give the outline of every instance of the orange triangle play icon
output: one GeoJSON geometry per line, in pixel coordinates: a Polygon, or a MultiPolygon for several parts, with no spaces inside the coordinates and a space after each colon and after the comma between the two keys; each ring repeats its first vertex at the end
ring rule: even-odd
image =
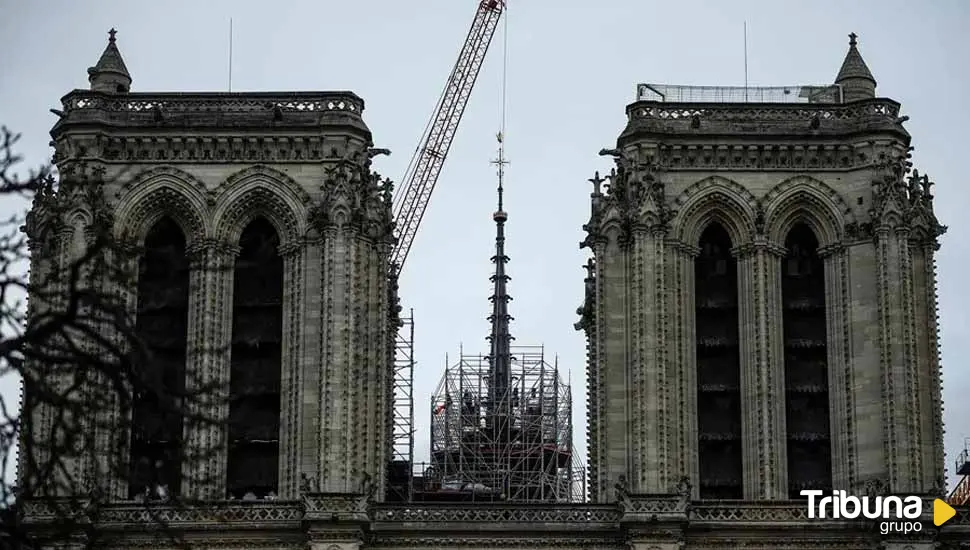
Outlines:
{"type": "Polygon", "coordinates": [[[951,519],[956,515],[956,511],[951,506],[941,499],[935,499],[933,505],[933,519],[935,526],[939,527],[951,519]]]}

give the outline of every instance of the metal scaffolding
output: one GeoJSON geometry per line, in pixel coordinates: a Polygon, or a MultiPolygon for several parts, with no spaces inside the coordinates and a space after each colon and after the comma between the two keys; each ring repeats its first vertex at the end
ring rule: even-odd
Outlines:
{"type": "Polygon", "coordinates": [[[413,476],[411,475],[414,443],[413,380],[414,358],[413,349],[414,335],[413,308],[407,317],[401,319],[402,323],[395,340],[395,352],[392,417],[391,463],[388,469],[387,501],[409,501],[412,493],[413,476]]]}
{"type": "Polygon", "coordinates": [[[964,440],[964,450],[958,455],[955,466],[955,474],[959,477],[959,481],[947,498],[949,504],[955,506],[965,506],[970,504],[970,438],[964,440]]]}
{"type": "Polygon", "coordinates": [[[650,101],[680,103],[793,103],[834,104],[841,103],[843,99],[841,85],[803,85],[772,87],[714,86],[700,86],[656,84],[638,84],[636,101],[650,101]]]}
{"type": "Polygon", "coordinates": [[[505,395],[496,395],[489,387],[493,372],[489,356],[462,354],[456,364],[448,366],[431,400],[431,465],[423,471],[421,491],[427,499],[443,499],[449,495],[458,500],[485,500],[575,502],[583,501],[585,494],[585,472],[574,451],[572,439],[572,407],[570,386],[560,378],[557,362],[547,363],[542,346],[511,346],[511,377],[505,395]],[[507,403],[508,421],[496,418],[494,405],[490,399],[507,403]]]}

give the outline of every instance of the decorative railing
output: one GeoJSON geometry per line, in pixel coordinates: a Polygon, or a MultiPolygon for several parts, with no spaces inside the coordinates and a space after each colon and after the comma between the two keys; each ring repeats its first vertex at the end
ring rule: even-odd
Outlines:
{"type": "Polygon", "coordinates": [[[540,505],[500,505],[486,504],[459,506],[452,504],[429,504],[415,503],[395,505],[377,505],[371,511],[371,520],[377,522],[461,522],[484,523],[501,522],[524,523],[569,523],[573,524],[596,523],[616,523],[622,517],[617,506],[601,505],[562,505],[558,506],[540,505]]]}
{"type": "Polygon", "coordinates": [[[107,506],[101,509],[98,515],[98,523],[107,525],[114,524],[155,524],[165,525],[178,524],[182,526],[195,525],[214,525],[227,523],[257,525],[297,523],[303,519],[304,512],[299,502],[282,502],[266,503],[254,502],[252,503],[224,503],[202,506],[159,506],[143,505],[107,506]]]}
{"type": "MultiPolygon", "coordinates": [[[[23,505],[23,513],[28,524],[61,523],[66,519],[74,524],[92,523],[109,528],[164,526],[193,529],[231,528],[244,529],[283,529],[294,528],[306,521],[349,521],[357,523],[370,523],[372,528],[401,529],[409,525],[419,530],[437,523],[437,529],[462,528],[461,524],[490,524],[559,525],[569,530],[582,525],[587,529],[606,530],[617,528],[623,523],[660,519],[686,520],[689,525],[723,523],[757,525],[812,523],[805,502],[696,501],[690,504],[675,498],[631,498],[621,505],[565,504],[499,504],[425,503],[371,504],[365,512],[358,498],[326,495],[310,495],[299,501],[247,502],[216,502],[197,506],[156,503],[122,503],[94,506],[72,501],[69,512],[63,503],[28,502],[23,505]]],[[[944,527],[963,529],[970,525],[970,507],[958,507],[956,517],[944,527]]]]}
{"type": "Polygon", "coordinates": [[[84,501],[29,501],[23,504],[23,517],[29,523],[62,523],[66,520],[75,523],[94,523],[107,527],[128,525],[198,527],[208,527],[231,524],[256,528],[277,525],[283,528],[303,521],[305,513],[301,502],[292,501],[258,502],[215,502],[196,505],[149,502],[123,502],[99,505],[84,501]]]}
{"type": "Polygon", "coordinates": [[[117,113],[150,113],[154,112],[186,114],[244,113],[273,112],[278,108],[281,112],[316,113],[336,112],[360,115],[364,109],[364,101],[351,92],[288,92],[200,93],[147,93],[113,94],[80,90],[75,90],[62,99],[64,113],[69,114],[80,111],[93,110],[117,113]]]}
{"type": "Polygon", "coordinates": [[[630,121],[649,120],[673,121],[680,120],[691,120],[696,117],[702,121],[745,122],[789,122],[818,120],[822,122],[827,121],[850,121],[876,118],[897,119],[900,105],[894,101],[886,99],[875,99],[869,101],[846,104],[762,104],[752,103],[746,104],[724,103],[660,103],[652,101],[640,101],[628,106],[627,113],[630,121]]]}
{"type": "Polygon", "coordinates": [[[769,522],[795,522],[808,521],[807,505],[803,503],[794,504],[788,503],[734,503],[723,502],[719,503],[703,503],[694,505],[691,509],[690,520],[700,522],[731,522],[746,523],[769,522]]]}

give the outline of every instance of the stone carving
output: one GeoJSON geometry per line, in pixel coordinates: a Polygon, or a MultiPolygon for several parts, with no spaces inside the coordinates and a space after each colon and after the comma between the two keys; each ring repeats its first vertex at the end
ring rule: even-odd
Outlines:
{"type": "Polygon", "coordinates": [[[615,498],[622,513],[625,513],[631,509],[631,502],[627,479],[625,475],[620,475],[616,484],[615,485],[615,498]]]}
{"type": "Polygon", "coordinates": [[[371,475],[366,472],[362,474],[360,493],[361,493],[357,503],[357,511],[360,513],[366,513],[370,505],[374,500],[378,487],[371,475]]]}
{"type": "Polygon", "coordinates": [[[762,201],[758,201],[756,206],[754,223],[755,229],[755,234],[757,237],[761,237],[765,235],[765,229],[766,223],[764,207],[762,201]]]}
{"type": "Polygon", "coordinates": [[[676,487],[676,492],[678,496],[678,510],[685,511],[688,509],[691,497],[692,489],[690,478],[685,476],[680,479],[676,487]]]}
{"type": "Polygon", "coordinates": [[[589,258],[584,267],[587,273],[584,283],[584,291],[585,296],[583,304],[576,310],[581,319],[573,325],[576,330],[587,330],[593,327],[595,316],[595,308],[594,304],[595,298],[595,266],[593,258],[589,258]]]}
{"type": "Polygon", "coordinates": [[[629,245],[634,232],[666,231],[672,213],[666,202],[664,184],[660,176],[662,169],[649,159],[639,159],[617,149],[602,149],[600,155],[614,157],[615,165],[603,180],[598,172],[589,180],[593,185],[593,196],[591,218],[584,226],[588,236],[580,246],[590,246],[593,241],[606,235],[611,227],[619,228],[617,237],[624,246],[629,245]]]}
{"type": "Polygon", "coordinates": [[[374,242],[389,244],[393,240],[391,206],[393,183],[388,179],[382,179],[378,173],[369,171],[370,159],[358,157],[354,160],[342,159],[327,169],[323,187],[324,197],[320,204],[313,208],[311,217],[320,231],[330,227],[352,227],[374,242]]]}
{"type": "Polygon", "coordinates": [[[317,480],[315,475],[309,474],[304,472],[300,474],[300,489],[302,493],[310,493],[318,491],[318,485],[317,480]]]}
{"type": "Polygon", "coordinates": [[[25,222],[21,229],[28,236],[32,248],[41,249],[44,244],[50,242],[50,238],[59,231],[64,222],[63,217],[64,206],[57,191],[57,183],[53,176],[48,175],[43,181],[39,189],[35,192],[30,210],[25,217],[25,222]]]}
{"type": "Polygon", "coordinates": [[[870,498],[874,498],[878,496],[884,496],[887,488],[885,480],[877,478],[870,478],[864,482],[864,494],[870,498]]]}

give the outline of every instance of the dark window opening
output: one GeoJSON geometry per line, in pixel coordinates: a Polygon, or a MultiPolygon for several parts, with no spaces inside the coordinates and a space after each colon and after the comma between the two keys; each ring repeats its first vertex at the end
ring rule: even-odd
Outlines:
{"type": "Polygon", "coordinates": [[[135,333],[144,346],[144,353],[136,353],[134,360],[137,373],[133,390],[132,423],[130,454],[129,499],[163,500],[180,494],[183,421],[181,398],[185,388],[185,375],[189,282],[189,267],[185,252],[186,242],[181,229],[169,218],[162,218],[147,234],[139,264],[135,333]]]}
{"type": "Polygon", "coordinates": [[[234,267],[233,313],[230,385],[229,442],[227,465],[227,490],[229,498],[247,500],[277,498],[278,477],[280,410],[283,263],[278,251],[279,241],[276,231],[265,219],[257,218],[246,227],[240,239],[240,252],[234,267]]]}
{"type": "Polygon", "coordinates": [[[785,372],[788,478],[789,498],[801,498],[802,489],[831,491],[831,450],[828,388],[824,265],[817,252],[818,240],[805,224],[797,224],[790,232],[785,242],[788,253],[782,264],[783,329],[785,347],[785,372]]]}
{"type": "Polygon", "coordinates": [[[700,477],[699,490],[701,499],[743,499],[740,379],[737,272],[736,261],[731,253],[732,244],[729,236],[723,227],[713,223],[703,233],[700,240],[701,254],[695,259],[695,298],[698,411],[698,448],[700,477]]]}

